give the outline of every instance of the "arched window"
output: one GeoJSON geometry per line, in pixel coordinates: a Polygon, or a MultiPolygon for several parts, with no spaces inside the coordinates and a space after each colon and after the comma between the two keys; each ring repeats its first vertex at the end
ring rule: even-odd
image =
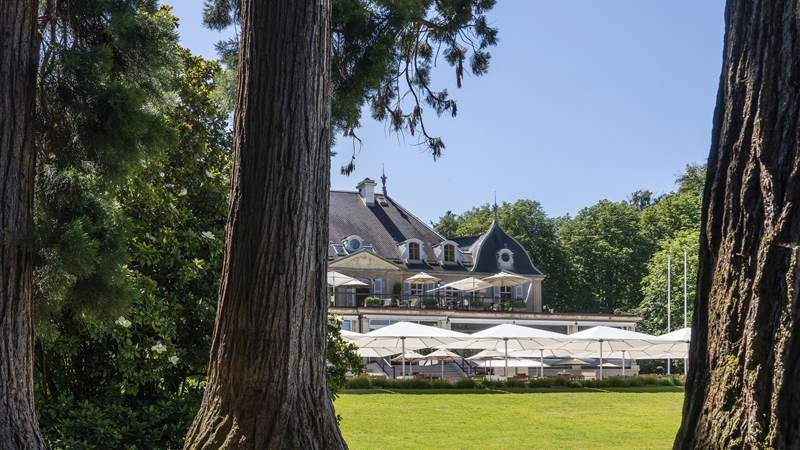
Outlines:
{"type": "Polygon", "coordinates": [[[451,244],[445,244],[443,248],[443,261],[446,262],[451,263],[455,262],[455,247],[451,244]]]}
{"type": "Polygon", "coordinates": [[[410,242],[408,245],[408,259],[411,260],[419,260],[420,258],[420,247],[419,243],[415,242],[410,242]]]}

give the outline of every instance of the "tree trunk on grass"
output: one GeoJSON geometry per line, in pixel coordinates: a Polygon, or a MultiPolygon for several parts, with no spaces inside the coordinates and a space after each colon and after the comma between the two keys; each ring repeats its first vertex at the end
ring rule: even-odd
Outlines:
{"type": "Polygon", "coordinates": [[[725,15],[726,26],[724,58],[716,109],[704,199],[699,276],[683,420],[674,448],[799,448],[800,444],[800,313],[798,306],[800,279],[800,24],[798,0],[728,0],[725,15]]]}
{"type": "Polygon", "coordinates": [[[44,448],[34,408],[33,379],[32,280],[32,251],[26,240],[32,230],[32,208],[35,155],[33,131],[38,40],[36,36],[36,22],[37,2],[32,0],[4,0],[0,5],[0,449],[33,449],[44,448]]]}
{"type": "Polygon", "coordinates": [[[327,390],[325,353],[327,312],[326,281],[329,187],[330,105],[329,65],[330,43],[330,4],[328,0],[284,0],[272,1],[242,0],[241,5],[241,41],[238,90],[234,124],[234,167],[223,271],[206,388],[202,406],[188,434],[185,447],[193,449],[239,448],[345,448],[327,390]]]}

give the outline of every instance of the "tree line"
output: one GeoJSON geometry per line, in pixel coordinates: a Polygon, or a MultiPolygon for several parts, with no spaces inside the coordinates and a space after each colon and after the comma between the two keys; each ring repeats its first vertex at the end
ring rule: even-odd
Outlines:
{"type": "MultiPolygon", "coordinates": [[[[494,0],[466,0],[389,2],[337,0],[207,1],[204,18],[211,28],[240,27],[241,42],[220,43],[227,68],[191,56],[177,44],[176,19],[153,0],[5,1],[0,4],[0,405],[0,448],[90,447],[199,448],[345,448],[330,399],[344,367],[329,369],[330,352],[347,347],[331,340],[324,278],[331,141],[337,136],[353,140],[355,150],[343,173],[353,169],[362,109],[397,130],[417,136],[435,159],[443,155],[445,141],[430,131],[429,112],[456,116],[458,106],[447,91],[433,86],[432,72],[440,55],[461,85],[467,74],[485,74],[498,34],[487,18],[494,0]],[[233,129],[227,131],[225,101],[233,106],[233,129]],[[215,95],[215,83],[228,87],[215,95]]],[[[797,308],[800,172],[796,70],[800,70],[799,23],[791,2],[727,0],[725,46],[706,177],[686,177],[675,192],[655,201],[648,192],[636,192],[628,202],[602,201],[570,218],[533,221],[510,218],[507,228],[524,240],[523,228],[533,224],[550,233],[526,243],[545,272],[569,277],[549,280],[553,309],[588,308],[605,312],[657,308],[663,260],[695,242],[699,251],[687,393],[676,448],[741,447],[795,448],[800,442],[797,308]],[[683,200],[703,186],[698,228],[696,202],[683,200]]],[[[441,226],[459,230],[461,217],[444,217],[441,226]]]]}
{"type": "MultiPolygon", "coordinates": [[[[672,260],[671,300],[673,324],[683,324],[683,255],[687,254],[688,298],[693,299],[695,290],[702,196],[705,173],[704,166],[689,165],[676,181],[677,190],[658,196],[647,190],[635,191],[627,200],[619,201],[602,200],[581,210],[574,216],[548,217],[536,200],[521,200],[497,206],[497,219],[503,228],[523,245],[537,266],[546,276],[543,286],[543,306],[554,312],[616,313],[641,314],[644,319],[641,324],[644,331],[661,334],[667,330],[667,258],[672,260]]],[[[494,217],[492,207],[487,204],[457,215],[449,211],[433,223],[437,231],[448,237],[477,235],[487,230],[494,217]]]]}

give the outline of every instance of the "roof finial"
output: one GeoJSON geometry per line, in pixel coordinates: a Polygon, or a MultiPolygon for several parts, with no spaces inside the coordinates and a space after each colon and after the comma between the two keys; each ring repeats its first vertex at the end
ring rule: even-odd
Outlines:
{"type": "Polygon", "coordinates": [[[385,167],[383,163],[382,166],[382,174],[381,178],[382,184],[382,191],[384,196],[387,196],[387,192],[386,183],[387,178],[385,172],[385,167]]]}
{"type": "Polygon", "coordinates": [[[493,212],[494,220],[497,221],[497,213],[498,209],[497,200],[496,189],[494,192],[494,197],[493,212]]]}

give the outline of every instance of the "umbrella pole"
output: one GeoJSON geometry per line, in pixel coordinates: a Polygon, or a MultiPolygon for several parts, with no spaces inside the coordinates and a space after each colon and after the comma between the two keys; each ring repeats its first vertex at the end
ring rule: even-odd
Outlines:
{"type": "Polygon", "coordinates": [[[505,361],[504,373],[504,377],[506,377],[507,379],[508,371],[508,343],[507,345],[508,339],[504,337],[504,347],[505,357],[504,361],[505,361]]]}
{"type": "Polygon", "coordinates": [[[600,345],[600,368],[599,372],[600,376],[600,380],[603,380],[603,341],[601,340],[599,341],[600,345]]]}
{"type": "Polygon", "coordinates": [[[540,349],[540,378],[544,378],[544,373],[543,354],[543,349],[540,349]]]}
{"type": "Polygon", "coordinates": [[[444,360],[440,360],[439,362],[441,366],[441,379],[443,382],[444,378],[444,365],[443,367],[444,360]]]}
{"type": "Polygon", "coordinates": [[[405,338],[401,338],[401,351],[402,349],[401,358],[401,377],[405,379],[405,338]]]}
{"type": "Polygon", "coordinates": [[[622,375],[624,378],[625,374],[625,369],[626,361],[625,354],[626,350],[623,350],[622,353],[622,375]]]}

